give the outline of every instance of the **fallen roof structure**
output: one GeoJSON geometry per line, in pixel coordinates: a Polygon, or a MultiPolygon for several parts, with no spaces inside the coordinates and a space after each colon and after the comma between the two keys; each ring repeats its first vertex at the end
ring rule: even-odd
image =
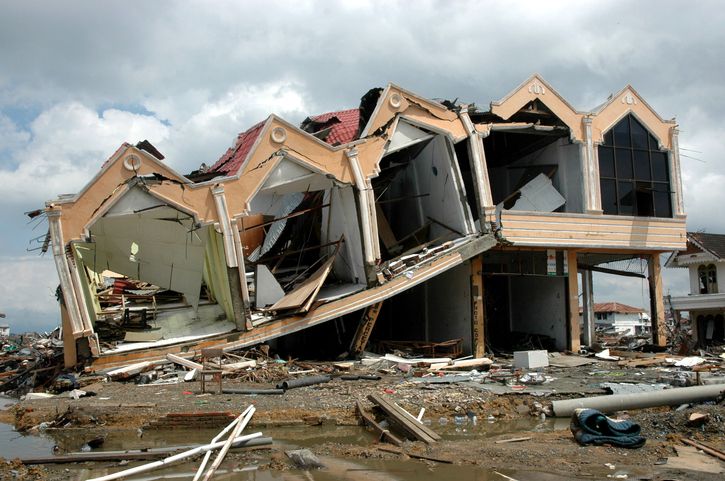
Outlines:
{"type": "MultiPolygon", "coordinates": [[[[365,312],[349,348],[358,353],[367,342],[379,316],[386,319],[384,337],[437,342],[460,339],[462,351],[481,358],[485,350],[484,326],[488,319],[494,336],[509,337],[513,330],[523,329],[553,337],[558,345],[575,350],[579,347],[577,256],[583,269],[616,260],[655,256],[684,245],[684,213],[681,200],[676,124],[660,118],[629,86],[593,112],[577,112],[538,76],[534,76],[485,112],[468,105],[432,101],[392,84],[365,93],[358,108],[307,117],[300,128],[274,115],[244,131],[214,165],[183,176],[161,161],[163,156],[149,143],[123,144],[79,193],[46,203],[52,249],[60,280],[66,365],[88,358],[98,367],[128,364],[218,345],[230,350],[271,340],[355,313],[365,312]],[[625,170],[609,172],[607,156],[639,155],[643,144],[650,180],[629,179],[625,170]],[[636,180],[637,192],[625,191],[636,180]],[[524,303],[520,295],[537,294],[524,303]],[[490,319],[497,312],[506,318],[490,319]]],[[[659,264],[650,266],[652,293],[661,293],[659,264]]],[[[653,320],[658,342],[662,342],[660,298],[653,320]]],[[[591,297],[591,279],[583,284],[591,297]]]]}

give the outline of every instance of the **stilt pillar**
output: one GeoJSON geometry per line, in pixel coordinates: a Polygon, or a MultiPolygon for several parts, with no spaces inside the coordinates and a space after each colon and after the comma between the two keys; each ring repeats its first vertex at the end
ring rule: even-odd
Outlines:
{"type": "Polygon", "coordinates": [[[661,266],[659,253],[651,254],[648,258],[648,274],[651,315],[651,327],[653,344],[659,346],[663,346],[667,344],[667,339],[665,321],[665,313],[663,296],[661,266]]]}
{"type": "Polygon", "coordinates": [[[472,309],[471,313],[472,341],[472,354],[477,358],[484,357],[485,353],[484,308],[483,298],[484,290],[482,271],[482,256],[478,255],[471,259],[471,297],[472,309]]]}
{"type": "Polygon", "coordinates": [[[568,264],[568,290],[567,341],[567,349],[573,352],[578,352],[581,346],[580,337],[579,307],[578,294],[578,280],[577,257],[576,251],[568,250],[566,252],[568,264]]]}

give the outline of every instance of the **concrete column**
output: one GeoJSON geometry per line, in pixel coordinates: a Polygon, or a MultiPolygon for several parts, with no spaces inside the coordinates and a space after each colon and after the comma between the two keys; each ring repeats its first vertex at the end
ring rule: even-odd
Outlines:
{"type": "Polygon", "coordinates": [[[568,286],[567,333],[567,350],[574,352],[578,352],[581,346],[580,335],[578,292],[577,255],[575,250],[568,250],[566,253],[568,261],[568,286]]]}
{"type": "Polygon", "coordinates": [[[487,221],[486,216],[486,208],[493,208],[492,201],[492,197],[483,144],[482,140],[468,114],[468,109],[466,105],[458,114],[468,134],[469,140],[469,149],[470,159],[475,179],[475,196],[479,213],[479,223],[483,233],[490,231],[490,225],[487,221]]]}
{"type": "Polygon", "coordinates": [[[672,199],[673,213],[675,217],[685,217],[683,195],[681,175],[679,153],[679,145],[678,138],[679,130],[676,128],[671,128],[671,150],[669,154],[670,186],[672,193],[671,195],[672,199]]]}
{"type": "Polygon", "coordinates": [[[591,270],[584,270],[582,273],[582,286],[583,308],[583,341],[586,346],[591,347],[595,340],[595,329],[593,291],[593,274],[591,270]]]}
{"type": "Polygon", "coordinates": [[[584,126],[584,143],[582,164],[583,178],[583,190],[584,208],[586,213],[602,214],[599,173],[598,154],[593,141],[592,126],[592,117],[586,116],[582,119],[584,126]]]}
{"type": "Polygon", "coordinates": [[[483,266],[482,255],[477,255],[471,259],[471,295],[472,313],[471,317],[472,337],[472,354],[478,358],[485,356],[485,330],[484,326],[485,316],[485,308],[483,300],[484,290],[483,278],[482,274],[483,266]]]}
{"type": "Polygon", "coordinates": [[[659,253],[648,255],[649,290],[650,296],[652,341],[654,345],[663,346],[667,344],[667,339],[665,321],[665,313],[663,295],[660,257],[659,253]]]}

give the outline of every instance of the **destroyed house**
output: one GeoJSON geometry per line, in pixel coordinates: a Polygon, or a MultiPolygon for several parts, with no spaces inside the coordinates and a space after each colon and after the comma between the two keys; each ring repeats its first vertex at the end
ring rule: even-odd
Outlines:
{"type": "MultiPolygon", "coordinates": [[[[675,123],[662,120],[630,86],[590,113],[577,111],[536,75],[489,108],[429,100],[391,84],[363,95],[359,108],[307,117],[299,128],[274,115],[244,131],[217,162],[184,177],[163,162],[163,157],[149,142],[122,145],[79,193],[46,203],[52,249],[59,276],[66,364],[90,358],[96,366],[110,366],[213,346],[233,349],[313,331],[303,343],[344,345],[351,354],[359,353],[371,338],[384,343],[405,342],[482,357],[487,345],[504,347],[517,332],[546,337],[557,348],[577,349],[580,343],[577,274],[581,271],[586,317],[591,301],[593,269],[621,273],[604,265],[628,259],[648,259],[654,327],[661,326],[661,281],[658,254],[684,246],[684,229],[675,123]],[[314,327],[331,321],[324,335],[314,327]]],[[[663,343],[663,331],[655,329],[655,342],[663,343]]]]}

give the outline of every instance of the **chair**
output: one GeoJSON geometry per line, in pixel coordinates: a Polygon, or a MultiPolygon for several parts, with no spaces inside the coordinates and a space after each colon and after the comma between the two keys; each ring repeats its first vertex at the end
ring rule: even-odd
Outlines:
{"type": "Polygon", "coordinates": [[[203,348],[201,351],[201,360],[202,368],[200,373],[201,379],[201,387],[202,393],[206,393],[206,375],[212,375],[214,380],[218,379],[219,389],[219,394],[222,394],[222,357],[224,353],[222,348],[203,348]],[[218,358],[218,364],[210,363],[210,359],[218,358]]]}

